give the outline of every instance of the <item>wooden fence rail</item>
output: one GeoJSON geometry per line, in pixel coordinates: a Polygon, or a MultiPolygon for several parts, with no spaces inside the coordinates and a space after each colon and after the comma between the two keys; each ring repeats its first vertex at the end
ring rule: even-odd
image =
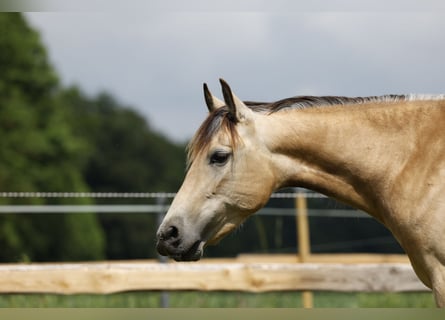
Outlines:
{"type": "Polygon", "coordinates": [[[93,293],[105,294],[125,291],[146,290],[198,290],[202,291],[221,290],[258,292],[295,290],[355,292],[386,292],[425,291],[429,290],[419,281],[410,265],[405,263],[370,263],[354,264],[332,263],[253,263],[249,262],[187,263],[127,262],[104,262],[100,263],[38,264],[10,264],[0,265],[0,293],[55,293],[60,294],[93,293]]]}

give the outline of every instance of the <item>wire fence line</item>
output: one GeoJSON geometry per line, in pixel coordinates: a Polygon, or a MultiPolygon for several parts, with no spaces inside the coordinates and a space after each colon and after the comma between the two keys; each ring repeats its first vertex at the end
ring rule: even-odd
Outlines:
{"type": "Polygon", "coordinates": [[[0,198],[152,198],[173,198],[177,193],[157,192],[0,192],[0,198]]]}
{"type": "MultiPolygon", "coordinates": [[[[164,192],[142,193],[144,192],[134,193],[126,192],[122,193],[114,192],[11,192],[0,192],[0,198],[88,198],[117,199],[157,199],[156,204],[75,204],[71,205],[61,204],[40,204],[30,205],[10,204],[0,205],[0,214],[24,213],[31,214],[52,213],[56,214],[71,213],[147,213],[164,214],[170,208],[170,202],[166,199],[172,199],[177,194],[164,192]]],[[[371,218],[368,214],[358,210],[338,209],[317,209],[309,208],[307,214],[311,217],[352,218],[371,218]]],[[[298,197],[311,198],[327,198],[326,196],[310,191],[303,189],[296,192],[285,193],[285,192],[271,194],[271,198],[280,199],[294,199],[298,197]]],[[[295,208],[266,206],[258,211],[256,215],[277,216],[295,216],[296,213],[295,208]]]]}
{"type": "MultiPolygon", "coordinates": [[[[166,199],[175,197],[176,193],[168,192],[0,192],[0,198],[138,198],[155,199],[162,198],[166,199]]],[[[287,193],[283,192],[272,193],[271,198],[276,198],[280,199],[301,197],[310,198],[328,198],[324,195],[309,191],[299,191],[295,192],[291,192],[287,193]]]]}

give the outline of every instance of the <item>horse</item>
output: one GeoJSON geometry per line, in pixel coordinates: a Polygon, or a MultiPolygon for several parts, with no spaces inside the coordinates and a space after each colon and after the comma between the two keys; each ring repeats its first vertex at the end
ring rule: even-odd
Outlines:
{"type": "Polygon", "coordinates": [[[185,178],[157,232],[157,251],[178,261],[195,261],[201,259],[205,247],[216,243],[265,205],[273,192],[283,187],[303,187],[323,194],[366,212],[387,227],[405,251],[419,279],[432,290],[437,305],[445,308],[445,95],[391,95],[364,97],[317,96],[298,96],[269,103],[241,101],[224,80],[220,79],[224,101],[214,97],[204,83],[204,95],[209,114],[188,145],[187,166],[185,178]]]}

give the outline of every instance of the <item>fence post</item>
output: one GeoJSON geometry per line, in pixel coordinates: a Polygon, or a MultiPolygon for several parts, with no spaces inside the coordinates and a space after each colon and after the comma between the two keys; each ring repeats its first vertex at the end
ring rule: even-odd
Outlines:
{"type": "MultiPolygon", "coordinates": [[[[296,209],[296,216],[298,235],[298,252],[299,258],[301,263],[306,263],[310,254],[310,242],[309,227],[307,209],[307,200],[304,194],[299,191],[296,197],[295,203],[296,209]]],[[[313,308],[313,296],[312,292],[308,291],[303,291],[302,296],[303,308],[313,308]]]]}
{"type": "MultiPolygon", "coordinates": [[[[156,203],[159,207],[159,209],[157,213],[157,226],[159,227],[163,220],[165,216],[164,204],[165,204],[166,197],[161,196],[163,195],[159,195],[156,199],[156,203]]],[[[160,296],[160,307],[163,308],[168,308],[169,306],[169,293],[166,291],[161,291],[160,296]]],[[[166,263],[168,262],[168,258],[164,256],[162,256],[158,254],[158,259],[160,263],[166,263]]]]}

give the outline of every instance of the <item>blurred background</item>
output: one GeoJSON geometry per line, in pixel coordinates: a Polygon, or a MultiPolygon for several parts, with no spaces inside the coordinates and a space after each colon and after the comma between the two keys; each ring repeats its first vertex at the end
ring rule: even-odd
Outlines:
{"type": "MultiPolygon", "coordinates": [[[[395,93],[444,93],[445,42],[441,41],[445,28],[443,14],[431,12],[317,12],[298,13],[236,12],[70,13],[66,12],[0,13],[0,192],[176,192],[185,176],[185,145],[206,115],[202,94],[202,83],[206,81],[219,97],[218,77],[224,77],[243,100],[270,101],[301,94],[362,96],[395,93]]],[[[0,214],[0,262],[141,259],[156,258],[155,245],[156,215],[141,213],[89,213],[77,214],[0,214]]],[[[359,217],[310,217],[312,252],[365,252],[400,253],[401,249],[386,229],[373,220],[359,217]]],[[[260,216],[251,217],[240,229],[206,252],[206,257],[231,257],[241,253],[296,253],[295,216],[260,216]]],[[[12,198],[2,197],[0,204],[129,204],[129,199],[106,199],[12,198]]],[[[318,198],[308,200],[312,209],[350,209],[332,200],[318,198]]],[[[293,199],[271,199],[268,207],[294,208],[293,199]]],[[[154,199],[132,199],[131,204],[154,204],[154,199]]]]}

